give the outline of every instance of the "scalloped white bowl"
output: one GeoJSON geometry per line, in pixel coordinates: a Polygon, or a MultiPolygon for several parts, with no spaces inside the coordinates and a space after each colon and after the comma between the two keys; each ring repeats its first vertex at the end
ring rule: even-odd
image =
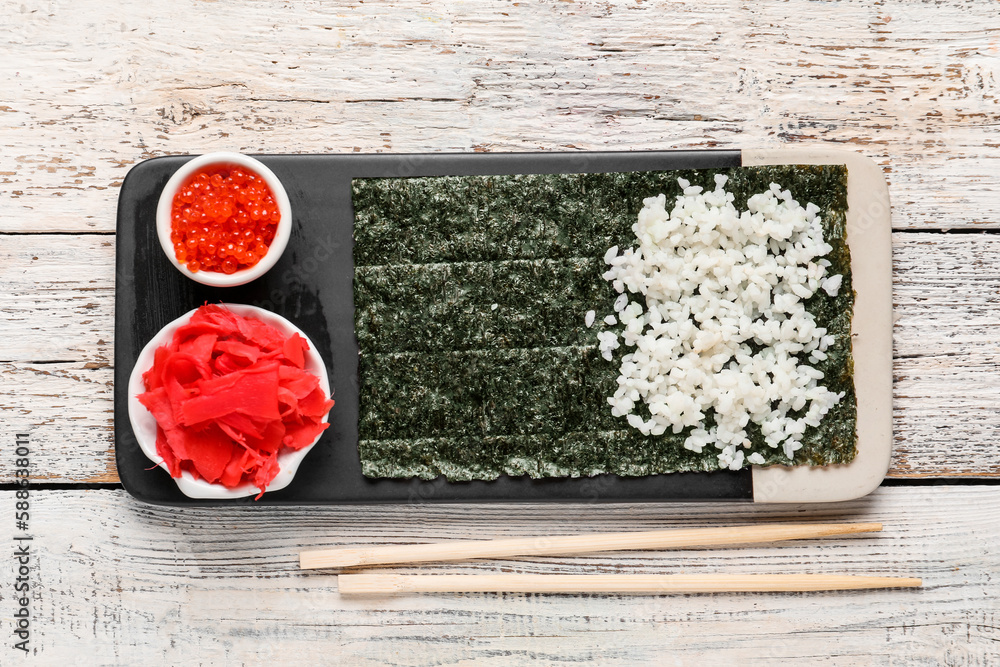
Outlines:
{"type": "MultiPolygon", "coordinates": [[[[148,458],[169,473],[166,463],[156,452],[157,425],[154,417],[138,400],[138,396],[146,391],[141,375],[152,366],[156,349],[169,342],[178,328],[189,320],[197,309],[193,309],[165,326],[148,342],[139,355],[130,377],[128,387],[128,410],[131,426],[140,447],[148,458]]],[[[273,326],[287,335],[297,333],[305,339],[309,346],[305,361],[305,369],[319,378],[320,386],[327,396],[331,395],[326,367],[313,342],[299,329],[281,316],[254,306],[235,304],[218,304],[245,318],[251,316],[273,326]]],[[[183,470],[181,478],[173,478],[181,492],[193,499],[229,499],[257,495],[260,490],[250,482],[233,488],[195,478],[191,473],[183,470]]],[[[264,491],[276,491],[289,485],[302,461],[322,436],[318,436],[311,444],[299,450],[282,450],[278,455],[279,472],[264,491]]],[[[321,420],[328,423],[329,412],[321,420]]]]}
{"type": "Polygon", "coordinates": [[[292,211],[285,188],[275,174],[260,161],[242,154],[230,152],[214,152],[201,155],[187,162],[176,171],[166,184],[159,198],[156,213],[157,234],[161,246],[168,259],[181,273],[202,284],[219,287],[238,286],[259,278],[274,266],[284,251],[290,238],[292,223],[292,211]],[[262,178],[270,189],[281,216],[277,226],[275,236],[266,254],[254,266],[229,274],[211,271],[193,272],[177,260],[171,239],[171,214],[174,197],[186,180],[198,170],[213,165],[239,166],[254,172],[262,178]]]}

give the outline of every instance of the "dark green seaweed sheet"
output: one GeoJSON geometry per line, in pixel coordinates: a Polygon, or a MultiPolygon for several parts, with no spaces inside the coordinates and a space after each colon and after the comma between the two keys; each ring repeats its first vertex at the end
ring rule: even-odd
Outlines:
{"type": "Polygon", "coordinates": [[[620,347],[614,362],[603,360],[597,350],[597,332],[608,328],[601,319],[612,312],[616,293],[602,277],[606,249],[636,245],[632,227],[644,198],[664,193],[670,202],[679,193],[678,176],[712,190],[716,173],[726,174],[738,208],[773,182],[790,189],[798,201],[820,206],[827,240],[833,247],[831,273],[842,273],[845,281],[835,299],[820,291],[806,306],[837,341],[819,366],[828,389],[847,393],[817,428],[808,429],[793,462],[764,444],[759,432],[748,430],[753,446],[769,464],[825,464],[849,462],[855,456],[856,408],[849,337],[853,303],[849,253],[845,240],[846,168],[837,166],[784,166],[687,171],[587,174],[357,179],[353,181],[356,332],[360,350],[359,454],[365,476],[485,481],[500,476],[575,477],[607,473],[631,476],[718,468],[717,450],[708,447],[699,455],[681,447],[687,433],[644,436],[611,413],[605,398],[615,392],[620,356],[633,348],[620,347]],[[583,315],[595,309],[598,321],[588,330],[583,315]]]}

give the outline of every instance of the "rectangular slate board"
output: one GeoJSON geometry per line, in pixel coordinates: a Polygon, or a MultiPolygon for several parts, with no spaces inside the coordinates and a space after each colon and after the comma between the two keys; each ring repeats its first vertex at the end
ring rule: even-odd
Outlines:
{"type": "Polygon", "coordinates": [[[579,479],[539,479],[502,477],[493,481],[455,482],[364,478],[358,457],[358,345],[354,334],[351,178],[492,174],[578,173],[739,167],[740,151],[659,151],[655,152],[390,155],[292,155],[258,156],[285,184],[293,212],[293,231],[287,249],[277,265],[257,281],[235,288],[212,288],[193,282],[172,268],[161,250],[155,232],[155,208],[164,183],[190,156],[157,158],[140,163],[129,172],[120,190],[117,223],[115,357],[115,436],[118,473],[127,491],[143,502],[171,505],[257,504],[270,505],[394,502],[578,501],[731,500],[752,498],[751,470],[680,473],[633,478],[604,475],[579,479]],[[166,323],[205,302],[249,303],[276,312],[298,325],[315,343],[327,363],[336,403],[328,430],[307,457],[292,483],[284,490],[266,494],[259,500],[205,501],[186,498],[162,469],[155,467],[140,451],[128,421],[126,393],[129,375],[141,349],[166,323]]]}

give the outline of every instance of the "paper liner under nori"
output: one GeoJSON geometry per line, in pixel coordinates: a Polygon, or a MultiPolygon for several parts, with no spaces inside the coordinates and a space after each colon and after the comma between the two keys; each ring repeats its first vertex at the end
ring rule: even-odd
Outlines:
{"type": "MultiPolygon", "coordinates": [[[[851,461],[855,455],[856,403],[849,333],[854,299],[846,234],[846,168],[841,166],[783,166],[714,170],[588,174],[357,179],[352,183],[355,218],[355,325],[360,351],[359,453],[365,476],[485,481],[501,476],[574,477],[611,473],[627,476],[718,468],[717,450],[706,448],[700,455],[682,448],[687,432],[646,437],[612,414],[605,398],[614,393],[620,357],[633,348],[621,347],[611,363],[597,353],[597,332],[622,328],[603,324],[617,295],[602,277],[604,252],[611,246],[629,247],[636,244],[632,228],[644,198],[665,193],[669,202],[680,193],[677,177],[713,190],[715,173],[727,174],[737,208],[776,181],[800,202],[820,206],[826,240],[834,247],[829,272],[845,276],[837,298],[819,290],[806,307],[837,341],[818,367],[829,390],[846,394],[817,427],[807,429],[794,464],[824,465],[851,461]],[[587,329],[583,318],[588,309],[597,312],[596,324],[587,329]]],[[[780,449],[769,449],[756,429],[748,428],[753,450],[761,453],[767,464],[790,464],[780,449]]]]}

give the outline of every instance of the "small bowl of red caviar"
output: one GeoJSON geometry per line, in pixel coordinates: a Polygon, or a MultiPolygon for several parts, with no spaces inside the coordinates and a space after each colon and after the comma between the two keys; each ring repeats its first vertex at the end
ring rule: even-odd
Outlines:
{"type": "Polygon", "coordinates": [[[199,156],[187,162],[169,179],[159,199],[156,218],[159,241],[167,257],[176,268],[195,281],[212,286],[238,286],[257,279],[274,266],[287,245],[292,223],[291,209],[285,189],[273,172],[256,159],[237,153],[217,152],[199,156]]]}

